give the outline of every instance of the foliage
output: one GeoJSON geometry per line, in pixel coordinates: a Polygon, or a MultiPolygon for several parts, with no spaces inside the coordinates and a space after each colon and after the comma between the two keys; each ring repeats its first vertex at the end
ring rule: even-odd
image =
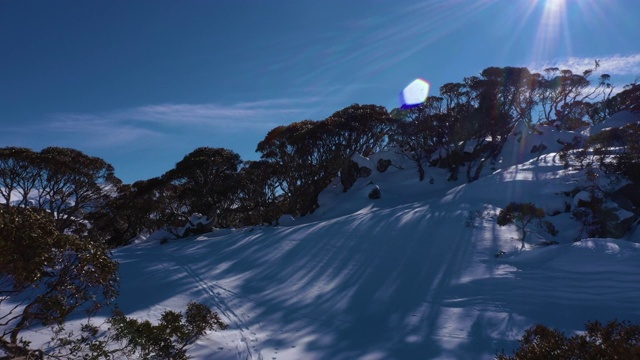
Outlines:
{"type": "Polygon", "coordinates": [[[208,331],[223,330],[227,327],[215,312],[203,304],[192,302],[187,307],[185,314],[172,311],[165,311],[157,324],[128,317],[119,312],[107,320],[105,329],[88,322],[82,325],[79,333],[67,332],[63,326],[56,327],[50,343],[49,356],[56,358],[80,358],[89,360],[127,358],[146,359],[161,359],[174,360],[187,359],[187,348],[208,331]]]}
{"type": "Polygon", "coordinates": [[[573,217],[583,225],[579,237],[584,233],[589,237],[613,237],[612,225],[617,224],[620,219],[616,213],[616,209],[605,205],[605,200],[602,195],[592,191],[589,200],[579,200],[577,206],[572,213],[573,217]]]}
{"type": "Polygon", "coordinates": [[[145,198],[137,192],[137,188],[131,185],[123,185],[117,188],[117,192],[114,197],[110,198],[101,208],[88,214],[87,218],[91,223],[92,226],[88,229],[88,234],[90,238],[103,243],[110,247],[114,247],[126,245],[136,236],[146,230],[155,228],[149,216],[153,203],[151,199],[145,198]]]}
{"type": "Polygon", "coordinates": [[[525,239],[530,230],[528,230],[529,225],[534,224],[539,228],[553,236],[557,236],[558,232],[554,225],[550,222],[542,219],[546,216],[544,210],[544,209],[536,207],[533,203],[519,203],[511,202],[504,209],[499,212],[497,219],[497,224],[500,226],[505,226],[513,223],[521,232],[522,249],[525,245],[525,239]]]}
{"type": "Polygon", "coordinates": [[[612,128],[604,130],[594,136],[590,137],[585,147],[592,149],[598,163],[603,168],[609,172],[623,175],[636,183],[640,183],[640,124],[634,123],[618,128],[612,128]]]}
{"type": "Polygon", "coordinates": [[[611,128],[603,130],[592,136],[586,141],[582,150],[565,152],[566,161],[571,160],[581,168],[586,169],[585,176],[591,183],[586,189],[590,194],[589,200],[580,200],[577,207],[573,211],[573,217],[583,225],[579,237],[585,233],[590,237],[621,237],[625,231],[626,226],[622,224],[618,215],[616,206],[610,206],[611,191],[605,191],[598,186],[595,181],[600,171],[618,178],[625,178],[636,184],[640,184],[640,125],[633,123],[617,128],[611,128]]]}
{"type": "Polygon", "coordinates": [[[148,321],[141,321],[118,314],[109,320],[114,340],[125,343],[125,348],[128,356],[143,359],[159,359],[176,360],[187,359],[186,348],[207,332],[215,329],[224,330],[226,326],[214,311],[202,304],[190,302],[184,316],[180,313],[172,311],[165,311],[161,316],[159,323],[155,325],[148,321]]]}
{"type": "MultiPolygon", "coordinates": [[[[439,149],[450,152],[452,149],[447,146],[449,137],[453,129],[453,124],[448,120],[449,118],[440,113],[444,99],[440,97],[429,97],[424,104],[408,109],[395,109],[391,115],[401,121],[398,124],[397,129],[392,138],[393,143],[402,150],[404,154],[409,154],[409,158],[417,163],[420,181],[423,181],[425,177],[425,171],[423,167],[423,163],[430,163],[439,149]]],[[[438,154],[438,158],[442,158],[442,154],[438,154]]]]}
{"type": "Polygon", "coordinates": [[[6,147],[0,149],[0,194],[8,205],[27,206],[34,206],[42,209],[46,209],[55,217],[56,227],[60,232],[71,231],[81,233],[85,231],[86,225],[83,221],[88,213],[95,211],[105,204],[109,198],[109,190],[113,189],[120,185],[121,181],[115,176],[113,167],[102,159],[89,156],[75,149],[56,147],[48,147],[39,152],[34,152],[26,148],[6,147]],[[11,200],[11,190],[16,190],[21,199],[14,204],[11,200]]]}
{"type": "Polygon", "coordinates": [[[278,192],[277,163],[261,160],[259,161],[249,161],[244,164],[238,175],[238,205],[235,212],[238,216],[237,223],[240,225],[255,225],[270,224],[277,221],[284,213],[282,206],[282,198],[278,192]]]}
{"type": "Polygon", "coordinates": [[[539,324],[527,329],[520,341],[520,346],[511,357],[503,353],[496,356],[497,360],[532,360],[565,359],[585,360],[592,359],[640,359],[640,326],[624,321],[613,320],[604,325],[597,321],[588,322],[585,327],[585,332],[568,337],[559,331],[539,324]]]}
{"type": "Polygon", "coordinates": [[[64,322],[75,310],[84,310],[89,316],[106,305],[110,305],[117,295],[117,263],[109,257],[109,252],[105,247],[95,242],[87,241],[77,236],[60,233],[56,228],[52,216],[45,211],[27,208],[2,206],[0,210],[0,272],[0,326],[5,330],[0,336],[0,349],[10,357],[27,356],[38,356],[42,352],[29,349],[29,343],[20,339],[20,334],[25,330],[39,326],[54,327],[53,348],[46,350],[51,356],[68,358],[79,357],[84,359],[115,358],[118,353],[130,358],[186,359],[186,348],[207,331],[227,328],[217,314],[202,304],[190,303],[184,315],[171,311],[165,312],[156,326],[147,321],[140,322],[118,313],[107,321],[111,325],[104,335],[97,326],[88,323],[82,326],[80,334],[64,333],[64,322]]]}
{"type": "Polygon", "coordinates": [[[595,69],[587,69],[581,74],[574,74],[571,70],[554,68],[544,69],[545,74],[537,76],[538,85],[536,89],[539,104],[542,109],[541,116],[542,121],[549,122],[555,119],[563,129],[573,130],[584,124],[583,121],[588,115],[592,105],[587,102],[600,97],[609,98],[612,88],[609,81],[609,76],[605,74],[601,77],[599,83],[594,87],[590,88],[591,83],[588,79],[595,69]]]}
{"type": "Polygon", "coordinates": [[[385,147],[395,123],[382,106],[354,104],[333,114],[323,121],[305,120],[273,128],[257,146],[257,152],[262,153],[261,158],[274,164],[275,180],[284,197],[283,202],[286,206],[285,212],[295,216],[309,214],[318,207],[317,199],[320,192],[348,166],[352,156],[356,154],[367,156],[385,147]]]}
{"type": "Polygon", "coordinates": [[[640,78],[636,78],[634,82],[625,86],[624,90],[613,96],[607,98],[598,105],[597,110],[593,115],[606,119],[607,116],[610,116],[618,112],[626,110],[636,112],[640,111],[640,83],[638,83],[640,78]]]}
{"type": "Polygon", "coordinates": [[[238,169],[241,162],[239,155],[229,149],[201,147],[188,154],[172,169],[160,177],[138,181],[131,185],[119,186],[115,195],[99,211],[93,212],[89,218],[93,225],[89,231],[90,235],[100,238],[112,246],[125,245],[134,237],[143,231],[151,232],[161,228],[173,229],[181,227],[190,221],[191,214],[198,213],[206,215],[211,219],[218,219],[221,226],[237,226],[237,209],[240,183],[238,169]]]}
{"type": "Polygon", "coordinates": [[[50,214],[42,211],[25,208],[11,207],[0,207],[0,298],[0,305],[3,305],[0,314],[0,324],[5,330],[0,336],[0,346],[10,354],[20,350],[20,333],[35,326],[48,326],[63,323],[74,310],[84,309],[90,315],[117,297],[117,263],[110,258],[107,249],[102,245],[84,240],[76,236],[63,234],[57,230],[50,214]]]}
{"type": "Polygon", "coordinates": [[[219,216],[222,226],[230,226],[227,215],[235,204],[237,192],[237,177],[238,167],[242,163],[239,155],[233,151],[223,148],[200,147],[185,156],[174,168],[163,175],[163,180],[179,187],[179,192],[177,196],[184,207],[179,212],[187,218],[193,213],[200,213],[210,217],[219,216]]]}
{"type": "Polygon", "coordinates": [[[13,147],[0,148],[0,193],[6,204],[13,205],[13,193],[17,192],[20,199],[15,205],[20,206],[28,206],[29,195],[36,186],[39,175],[38,169],[35,165],[35,160],[38,154],[27,148],[13,147]]]}
{"type": "MultiPolygon", "coordinates": [[[[441,85],[439,96],[431,96],[422,104],[411,109],[394,109],[391,115],[382,106],[353,104],[320,121],[302,120],[272,129],[257,146],[262,161],[243,163],[236,152],[222,148],[200,147],[188,154],[163,176],[123,186],[115,176],[113,167],[104,161],[73,149],[52,147],[37,152],[24,148],[12,147],[0,148],[0,196],[8,205],[28,206],[30,197],[36,207],[45,208],[55,216],[58,230],[90,235],[91,239],[114,246],[124,245],[140,231],[184,226],[193,212],[217,219],[217,226],[225,227],[273,223],[285,212],[294,216],[310,214],[318,207],[318,195],[335,179],[348,180],[354,176],[351,158],[357,154],[367,156],[393,145],[417,164],[419,180],[425,180],[426,166],[446,167],[450,172],[449,180],[458,180],[460,169],[465,169],[468,182],[477,180],[488,164],[496,159],[514,126],[522,120],[530,126],[536,121],[554,124],[565,129],[576,129],[589,121],[594,124],[621,110],[637,111],[639,88],[637,81],[614,96],[610,76],[604,73],[592,84],[590,78],[596,68],[575,74],[569,69],[549,68],[538,74],[521,67],[488,67],[477,75],[441,85]]],[[[638,130],[630,126],[623,130],[627,145],[614,154],[609,147],[598,148],[595,138],[591,148],[603,150],[602,163],[638,182],[640,178],[638,139],[638,130]]],[[[345,192],[354,181],[342,181],[345,192]]]]}

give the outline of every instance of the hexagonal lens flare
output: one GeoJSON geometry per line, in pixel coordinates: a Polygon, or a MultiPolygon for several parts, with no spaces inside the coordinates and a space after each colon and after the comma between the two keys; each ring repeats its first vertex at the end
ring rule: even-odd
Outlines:
{"type": "Polygon", "coordinates": [[[409,108],[417,106],[425,102],[428,96],[430,85],[427,81],[421,78],[418,78],[405,87],[400,96],[401,104],[401,108],[409,108]]]}

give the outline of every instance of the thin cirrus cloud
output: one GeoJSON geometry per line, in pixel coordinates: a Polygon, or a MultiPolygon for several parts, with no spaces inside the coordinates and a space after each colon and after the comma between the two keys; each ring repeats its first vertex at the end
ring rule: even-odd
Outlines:
{"type": "Polygon", "coordinates": [[[293,100],[279,99],[279,100],[248,102],[227,106],[215,104],[165,104],[144,106],[112,113],[111,118],[122,121],[131,121],[145,123],[154,123],[171,126],[176,125],[198,125],[213,126],[231,131],[238,130],[269,128],[284,121],[283,117],[301,114],[309,110],[304,105],[314,100],[293,100]]]}
{"type": "Polygon", "coordinates": [[[54,116],[54,119],[44,128],[47,132],[67,135],[65,136],[57,137],[68,142],[80,142],[98,147],[108,147],[128,144],[134,142],[148,140],[154,140],[163,137],[162,133],[150,129],[123,124],[118,124],[108,119],[97,116],[86,114],[59,114],[54,116]]]}
{"type": "Polygon", "coordinates": [[[227,106],[218,104],[166,104],[148,105],[96,114],[70,113],[61,113],[53,114],[49,123],[46,127],[48,131],[70,135],[82,135],[87,143],[96,146],[112,146],[147,140],[155,140],[179,134],[201,133],[210,131],[230,133],[251,130],[266,130],[288,121],[300,120],[299,117],[311,111],[310,105],[315,102],[315,98],[303,99],[280,99],[239,103],[227,106]]]}
{"type": "Polygon", "coordinates": [[[536,72],[540,72],[547,68],[555,67],[561,69],[569,69],[575,72],[581,72],[588,69],[593,69],[597,60],[599,64],[598,73],[605,73],[610,75],[627,76],[640,76],[640,53],[627,55],[614,55],[596,58],[572,57],[557,60],[540,64],[536,64],[530,67],[536,72]]]}

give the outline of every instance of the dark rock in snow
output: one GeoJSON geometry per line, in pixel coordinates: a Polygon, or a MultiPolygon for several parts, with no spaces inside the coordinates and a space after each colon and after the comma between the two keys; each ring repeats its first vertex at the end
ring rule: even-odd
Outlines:
{"type": "Polygon", "coordinates": [[[374,185],[374,188],[370,191],[368,195],[369,199],[380,199],[381,197],[381,193],[380,188],[376,185],[374,185]]]}
{"type": "Polygon", "coordinates": [[[360,168],[358,164],[352,160],[349,160],[349,162],[345,162],[341,170],[340,177],[341,184],[343,185],[343,192],[348,191],[353,185],[359,177],[360,168]]]}
{"type": "Polygon", "coordinates": [[[544,152],[547,148],[548,147],[544,144],[542,143],[538,145],[533,145],[533,146],[530,151],[532,154],[535,153],[540,153],[544,152]]]}
{"type": "Polygon", "coordinates": [[[628,211],[633,211],[634,206],[636,208],[640,207],[640,185],[631,183],[626,185],[615,191],[612,195],[612,200],[616,202],[620,207],[628,211]]]}
{"type": "Polygon", "coordinates": [[[361,166],[359,169],[359,175],[357,175],[361,178],[365,178],[369,177],[372,173],[372,169],[369,168],[365,166],[361,166]]]}
{"type": "Polygon", "coordinates": [[[377,170],[382,173],[383,173],[391,166],[392,162],[391,160],[387,159],[379,159],[376,165],[377,170]]]}

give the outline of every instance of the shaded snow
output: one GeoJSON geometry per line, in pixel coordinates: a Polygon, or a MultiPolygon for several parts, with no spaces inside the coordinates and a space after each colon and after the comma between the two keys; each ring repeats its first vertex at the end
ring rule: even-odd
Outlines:
{"type": "Polygon", "coordinates": [[[417,171],[408,164],[359,181],[345,194],[337,181],[320,196],[321,207],[313,214],[280,227],[261,227],[221,231],[160,246],[150,243],[118,250],[117,257],[122,261],[123,285],[120,305],[130,315],[155,318],[166,308],[180,309],[190,300],[199,300],[215,308],[231,326],[227,331],[207,335],[191,351],[196,359],[408,359],[424,358],[457,359],[470,358],[491,359],[497,351],[514,349],[525,328],[540,322],[568,332],[579,330],[589,320],[627,319],[640,322],[637,300],[640,296],[640,284],[637,272],[640,245],[625,240],[593,239],[572,243],[577,226],[567,213],[548,218],[562,230],[558,245],[539,249],[533,246],[546,237],[532,233],[525,252],[520,252],[516,228],[496,226],[494,216],[509,201],[529,201],[552,208],[569,201],[560,191],[571,187],[573,174],[565,170],[552,153],[515,165],[470,184],[446,182],[446,172],[429,167],[426,178],[434,177],[434,183],[418,182],[417,171]],[[383,199],[369,200],[364,194],[371,181],[382,189],[383,199]],[[500,250],[507,252],[502,258],[494,255],[500,250]]]}
{"type": "Polygon", "coordinates": [[[497,351],[515,349],[524,330],[538,322],[569,332],[580,330],[588,320],[626,319],[640,323],[639,231],[635,229],[628,240],[592,239],[572,242],[581,228],[564,209],[575,200],[564,194],[575,188],[580,174],[566,170],[556,154],[561,146],[556,139],[569,140],[577,134],[544,129],[534,133],[511,134],[500,159],[488,168],[488,175],[471,184],[447,181],[447,171],[428,167],[424,182],[418,181],[418,171],[412,162],[392,152],[356,160],[359,164],[375,169],[369,178],[358,180],[346,194],[337,180],[321,194],[319,210],[309,216],[280,222],[280,226],[221,230],[187,239],[173,240],[164,245],[148,239],[116,251],[122,281],[119,305],[128,315],[154,320],[166,309],[182,310],[191,300],[203,302],[218,311],[230,329],[210,334],[197,342],[190,353],[196,359],[492,359],[497,351]],[[559,246],[535,247],[538,242],[552,238],[533,232],[522,252],[516,227],[497,227],[494,216],[510,201],[533,202],[550,214],[560,214],[547,218],[560,229],[559,246]],[[374,167],[379,158],[392,159],[395,165],[382,175],[374,167]],[[366,197],[371,186],[379,186],[383,198],[373,201],[366,197]],[[547,149],[539,153],[530,153],[531,146],[546,143],[547,149]]]}

